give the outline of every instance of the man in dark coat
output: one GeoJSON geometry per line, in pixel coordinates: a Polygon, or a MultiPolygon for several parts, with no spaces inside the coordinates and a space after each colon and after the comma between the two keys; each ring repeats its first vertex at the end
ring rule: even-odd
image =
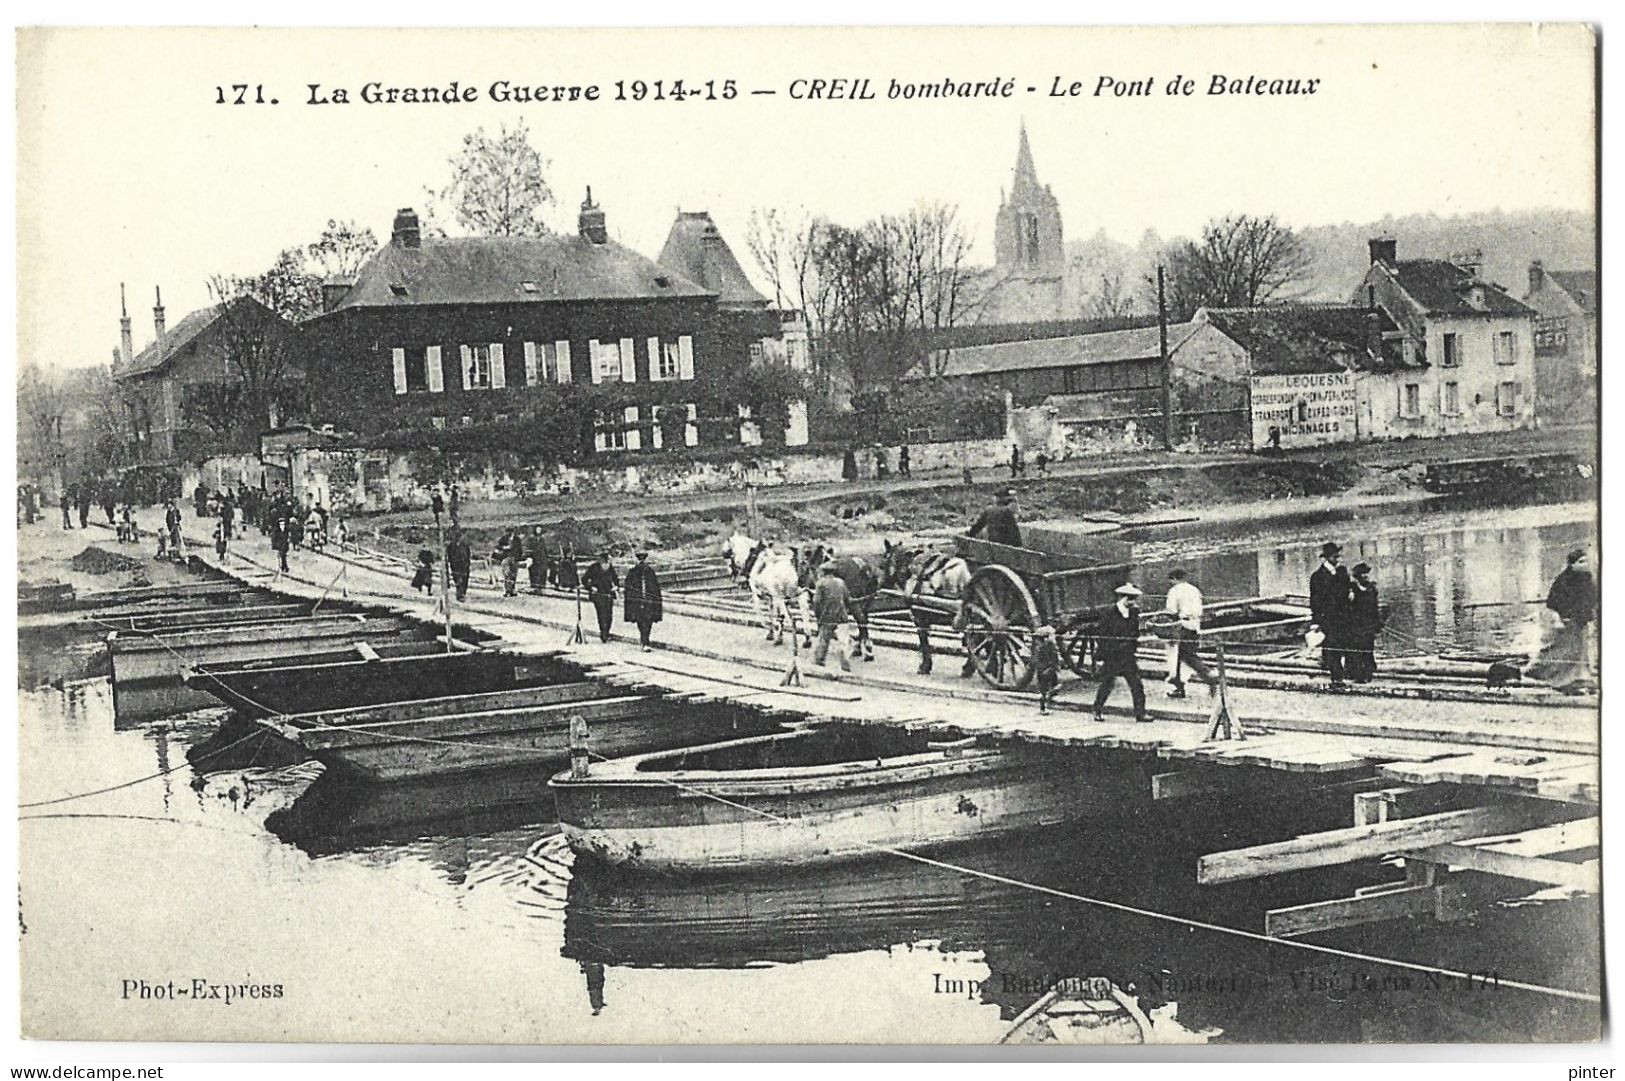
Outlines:
{"type": "Polygon", "coordinates": [[[116,501],[113,486],[110,482],[104,482],[100,490],[100,501],[106,517],[108,526],[113,528],[116,524],[116,501]]]}
{"type": "Polygon", "coordinates": [[[660,582],[652,566],[647,562],[648,551],[640,550],[635,553],[636,563],[629,571],[625,579],[624,618],[639,627],[640,643],[645,652],[652,651],[651,638],[653,624],[662,621],[663,612],[660,582]]]}
{"type": "Polygon", "coordinates": [[[59,503],[62,519],[62,528],[66,530],[72,528],[71,521],[72,497],[70,488],[63,488],[59,498],[59,503]]]}
{"type": "Polygon", "coordinates": [[[77,507],[80,529],[87,529],[90,513],[94,501],[94,494],[93,485],[87,480],[78,487],[78,503],[77,507]]]}
{"type": "Polygon", "coordinates": [[[288,554],[291,540],[290,535],[290,520],[280,509],[274,515],[270,525],[270,540],[271,546],[278,556],[280,570],[286,573],[289,569],[288,554]]]}
{"type": "Polygon", "coordinates": [[[194,491],[193,496],[196,517],[207,517],[207,505],[208,493],[205,485],[200,482],[194,491]]]}
{"type": "Polygon", "coordinates": [[[455,588],[456,599],[461,602],[465,599],[469,583],[471,563],[471,547],[459,526],[453,526],[449,533],[446,549],[451,578],[455,588]]]}
{"type": "Polygon", "coordinates": [[[1587,552],[1583,548],[1570,551],[1565,569],[1553,580],[1545,606],[1555,613],[1561,621],[1542,660],[1540,674],[1565,691],[1572,693],[1583,689],[1591,674],[1591,661],[1588,628],[1596,616],[1596,582],[1587,565],[1587,552]]]}
{"type": "Polygon", "coordinates": [[[998,496],[995,505],[984,509],[968,530],[968,535],[972,537],[983,536],[991,542],[1017,547],[1022,547],[1022,536],[1016,517],[1014,503],[1016,494],[1010,489],[1004,489],[998,496]]]}
{"type": "Polygon", "coordinates": [[[538,594],[543,592],[547,579],[547,539],[542,527],[538,525],[534,527],[529,539],[528,552],[530,560],[529,569],[529,576],[531,591],[538,594]]]}
{"type": "Polygon", "coordinates": [[[1144,684],[1136,661],[1139,635],[1139,613],[1138,600],[1142,592],[1130,582],[1116,589],[1117,602],[1104,613],[1096,627],[1096,652],[1100,667],[1100,679],[1094,703],[1094,720],[1105,721],[1103,711],[1117,679],[1122,678],[1128,684],[1136,721],[1147,722],[1144,684]]]}
{"type": "Polygon", "coordinates": [[[613,621],[614,601],[620,586],[619,578],[612,564],[608,551],[603,551],[582,577],[582,583],[595,609],[601,641],[607,643],[610,639],[610,629],[613,621]]]}
{"type": "Polygon", "coordinates": [[[1331,541],[1322,545],[1320,566],[1310,575],[1309,589],[1312,625],[1324,635],[1322,646],[1323,663],[1330,674],[1332,687],[1337,690],[1346,687],[1346,660],[1350,643],[1349,613],[1352,588],[1346,569],[1341,566],[1341,546],[1331,541]]]}
{"type": "Polygon", "coordinates": [[[1382,627],[1377,587],[1370,577],[1371,569],[1368,563],[1360,562],[1353,567],[1352,572],[1349,624],[1350,650],[1345,668],[1347,677],[1354,683],[1370,683],[1376,670],[1374,652],[1376,639],[1382,627]]]}

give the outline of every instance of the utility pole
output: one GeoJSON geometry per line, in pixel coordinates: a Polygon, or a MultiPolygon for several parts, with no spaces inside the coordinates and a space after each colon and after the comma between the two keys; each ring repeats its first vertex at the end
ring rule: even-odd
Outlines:
{"type": "Polygon", "coordinates": [[[1165,298],[1164,267],[1159,264],[1157,271],[1158,307],[1161,371],[1161,400],[1163,419],[1163,450],[1171,450],[1173,445],[1173,426],[1171,364],[1168,347],[1168,337],[1167,314],[1165,298]]]}

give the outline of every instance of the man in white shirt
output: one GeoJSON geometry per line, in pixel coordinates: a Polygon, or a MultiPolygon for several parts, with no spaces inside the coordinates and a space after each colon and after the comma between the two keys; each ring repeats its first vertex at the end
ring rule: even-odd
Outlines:
{"type": "Polygon", "coordinates": [[[1169,588],[1166,596],[1165,611],[1176,617],[1178,624],[1175,630],[1176,642],[1170,649],[1168,682],[1170,686],[1170,697],[1181,698],[1186,696],[1185,685],[1181,675],[1181,664],[1188,666],[1193,673],[1207,684],[1211,695],[1216,691],[1216,684],[1207,666],[1196,650],[1203,609],[1203,598],[1199,588],[1189,581],[1184,570],[1176,568],[1169,573],[1169,588]]]}

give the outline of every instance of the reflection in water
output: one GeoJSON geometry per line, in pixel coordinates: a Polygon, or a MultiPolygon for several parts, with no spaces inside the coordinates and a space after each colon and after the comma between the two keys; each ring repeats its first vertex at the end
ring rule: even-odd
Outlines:
{"type": "Polygon", "coordinates": [[[1589,505],[1566,504],[1516,509],[1465,510],[1419,522],[1416,511],[1304,526],[1274,533],[1261,549],[1255,533],[1227,537],[1222,530],[1181,538],[1151,536],[1135,539],[1141,585],[1149,592],[1160,591],[1172,566],[1186,567],[1210,599],[1307,593],[1308,577],[1318,563],[1318,545],[1327,538],[1344,544],[1344,565],[1369,562],[1388,616],[1381,647],[1386,654],[1519,653],[1530,650],[1541,614],[1540,602],[1574,546],[1595,543],[1595,508],[1589,505]]]}

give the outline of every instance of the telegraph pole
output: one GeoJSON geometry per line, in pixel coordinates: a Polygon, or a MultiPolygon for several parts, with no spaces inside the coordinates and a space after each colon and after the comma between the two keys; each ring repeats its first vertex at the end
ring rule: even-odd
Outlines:
{"type": "Polygon", "coordinates": [[[1165,274],[1164,268],[1160,263],[1157,269],[1158,312],[1161,370],[1161,400],[1163,419],[1163,450],[1171,450],[1173,445],[1172,427],[1173,423],[1171,373],[1171,364],[1168,347],[1168,333],[1164,278],[1165,274]]]}

